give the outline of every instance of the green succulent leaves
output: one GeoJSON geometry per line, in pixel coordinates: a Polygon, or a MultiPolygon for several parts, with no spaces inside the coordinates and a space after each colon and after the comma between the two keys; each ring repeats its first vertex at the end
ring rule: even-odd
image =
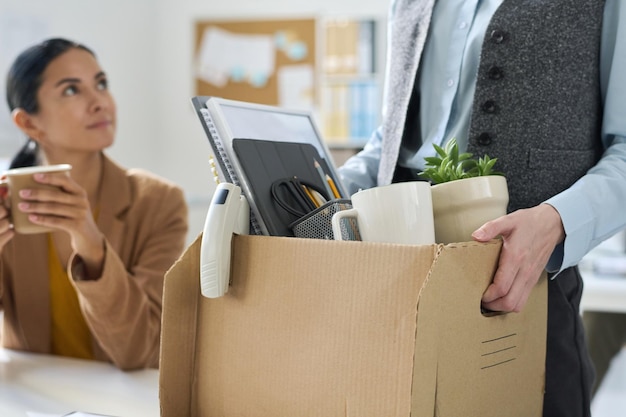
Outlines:
{"type": "Polygon", "coordinates": [[[432,157],[425,157],[426,165],[425,169],[417,175],[436,184],[447,182],[455,180],[480,176],[497,175],[505,175],[493,169],[498,158],[491,158],[487,155],[473,160],[473,154],[469,153],[460,153],[456,139],[452,137],[443,148],[433,143],[437,155],[432,157]]]}

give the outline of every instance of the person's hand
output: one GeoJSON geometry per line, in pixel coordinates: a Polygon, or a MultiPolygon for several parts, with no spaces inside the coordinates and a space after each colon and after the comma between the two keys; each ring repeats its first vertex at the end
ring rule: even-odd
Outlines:
{"type": "Polygon", "coordinates": [[[541,204],[532,208],[520,210],[486,223],[474,232],[471,236],[476,240],[482,242],[501,236],[503,243],[498,266],[493,281],[483,295],[482,301],[483,307],[493,311],[518,312],[522,310],[533,288],[538,281],[556,245],[563,241],[565,234],[559,213],[551,206],[547,204],[541,204]]]}
{"type": "Polygon", "coordinates": [[[5,200],[7,196],[7,187],[0,187],[0,254],[4,247],[14,235],[14,231],[10,222],[9,217],[9,212],[5,205],[5,200]]]}
{"type": "Polygon", "coordinates": [[[33,176],[36,182],[55,186],[59,189],[26,189],[20,190],[20,196],[24,202],[19,203],[15,208],[29,214],[30,221],[36,224],[45,226],[64,231],[69,234],[71,247],[81,258],[89,276],[99,276],[104,258],[104,238],[94,221],[86,191],[69,176],[64,174],[54,174],[40,173],[33,176]]]}

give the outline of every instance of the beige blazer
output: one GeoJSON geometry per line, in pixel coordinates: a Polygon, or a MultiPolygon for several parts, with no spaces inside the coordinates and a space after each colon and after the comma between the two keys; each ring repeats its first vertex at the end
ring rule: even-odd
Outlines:
{"type": "MultiPolygon", "coordinates": [[[[163,281],[165,273],[183,251],[188,227],[187,218],[188,213],[182,190],[173,184],[145,171],[137,169],[124,170],[105,157],[100,199],[101,203],[97,223],[106,240],[106,252],[102,277],[93,281],[81,281],[78,275],[77,261],[74,254],[68,264],[68,273],[77,291],[81,308],[92,334],[96,359],[112,362],[122,370],[158,366],[163,281]]],[[[51,348],[51,326],[47,244],[46,234],[22,235],[17,234],[5,247],[0,258],[0,304],[4,311],[2,342],[4,347],[48,354],[51,348]]]]}

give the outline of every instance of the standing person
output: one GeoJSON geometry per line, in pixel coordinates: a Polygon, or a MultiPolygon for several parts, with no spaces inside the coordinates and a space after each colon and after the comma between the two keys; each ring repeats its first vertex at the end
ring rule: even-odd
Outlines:
{"type": "Polygon", "coordinates": [[[383,123],[360,153],[347,161],[339,170],[345,185],[351,192],[396,181],[413,180],[424,167],[424,157],[433,153],[432,143],[443,145],[449,138],[456,137],[462,151],[498,158],[498,169],[506,174],[510,192],[509,214],[481,226],[472,236],[480,242],[501,236],[503,243],[498,269],[481,302],[487,309],[503,311],[520,311],[544,269],[549,272],[548,299],[548,324],[544,411],[544,417],[590,416],[590,391],[594,373],[585,345],[579,307],[583,283],[576,264],[590,249],[625,226],[626,182],[626,119],[623,112],[623,98],[626,93],[626,37],[619,33],[626,30],[626,5],[621,1],[556,0],[548,1],[522,0],[394,0],[391,7],[389,43],[383,123]]]}
{"type": "Polygon", "coordinates": [[[105,155],[104,150],[113,144],[116,125],[116,107],[108,88],[108,81],[93,52],[86,47],[64,39],[49,39],[26,50],[13,62],[7,77],[7,100],[15,123],[30,139],[12,162],[11,167],[67,163],[72,165],[70,176],[36,174],[35,181],[58,186],[58,191],[21,190],[20,196],[28,201],[10,209],[28,212],[30,222],[54,228],[52,233],[25,235],[15,233],[9,224],[7,206],[0,203],[0,305],[4,311],[2,342],[4,347],[74,357],[110,361],[122,370],[158,366],[163,283],[164,274],[182,252],[187,232],[187,208],[181,188],[145,171],[120,167],[105,155]]]}

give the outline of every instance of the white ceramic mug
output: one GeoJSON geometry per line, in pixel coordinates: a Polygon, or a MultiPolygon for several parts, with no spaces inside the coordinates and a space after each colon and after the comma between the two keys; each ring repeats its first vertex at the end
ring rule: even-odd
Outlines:
{"type": "Polygon", "coordinates": [[[336,212],[332,218],[333,233],[336,240],[343,240],[341,229],[342,219],[355,219],[362,241],[369,241],[419,245],[435,243],[434,223],[432,206],[431,187],[428,182],[420,181],[412,181],[371,188],[357,192],[351,197],[353,209],[336,212]]]}

